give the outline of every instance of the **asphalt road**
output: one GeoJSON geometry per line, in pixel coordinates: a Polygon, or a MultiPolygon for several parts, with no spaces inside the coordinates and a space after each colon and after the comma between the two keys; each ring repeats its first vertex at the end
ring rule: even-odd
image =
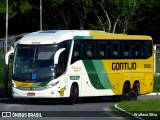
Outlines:
{"type": "MultiPolygon", "coordinates": [[[[66,99],[50,99],[40,100],[38,105],[32,105],[28,99],[20,99],[4,98],[0,99],[0,116],[9,116],[9,114],[13,117],[1,117],[0,120],[22,120],[22,116],[24,120],[29,120],[27,119],[34,120],[76,120],[104,120],[108,119],[115,120],[121,120],[124,118],[118,117],[114,114],[113,114],[109,108],[110,105],[114,105],[115,103],[112,99],[107,97],[103,97],[102,101],[96,102],[97,101],[93,102],[94,97],[93,99],[88,102],[84,101],[85,100],[81,98],[77,99],[75,104],[73,105],[67,105],[66,99]],[[37,118],[33,118],[32,116],[37,116],[37,118]]],[[[141,96],[137,99],[147,99],[160,98],[160,96],[141,96]]]]}
{"type": "Polygon", "coordinates": [[[51,99],[39,100],[39,104],[37,105],[32,105],[28,99],[16,99],[6,98],[0,99],[0,116],[5,116],[0,118],[0,120],[2,119],[11,120],[22,120],[22,116],[24,120],[28,120],[27,116],[28,117],[31,117],[28,119],[32,119],[35,120],[35,119],[39,120],[43,119],[44,120],[88,120],[107,120],[105,119],[118,120],[116,119],[122,120],[123,118],[115,116],[115,114],[113,114],[109,108],[110,105],[114,105],[115,103],[112,99],[107,97],[103,97],[101,101],[97,102],[85,101],[81,98],[77,99],[75,104],[73,105],[67,105],[66,99],[51,99]],[[36,117],[37,114],[38,118],[31,118],[33,112],[36,117]],[[9,117],[5,117],[6,116],[11,116],[9,115],[13,116],[11,118],[9,117]]]}

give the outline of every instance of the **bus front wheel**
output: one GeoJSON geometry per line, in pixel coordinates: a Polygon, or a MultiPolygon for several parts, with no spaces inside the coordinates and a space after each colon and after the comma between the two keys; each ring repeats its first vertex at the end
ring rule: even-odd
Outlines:
{"type": "Polygon", "coordinates": [[[75,103],[75,99],[78,95],[78,87],[76,85],[72,85],[71,87],[69,100],[69,104],[72,105],[75,103]]]}

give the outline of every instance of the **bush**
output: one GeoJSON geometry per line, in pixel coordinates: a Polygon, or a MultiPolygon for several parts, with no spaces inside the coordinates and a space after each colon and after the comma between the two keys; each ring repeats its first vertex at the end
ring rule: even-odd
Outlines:
{"type": "Polygon", "coordinates": [[[3,85],[4,77],[4,65],[5,67],[4,61],[4,57],[3,59],[1,55],[0,58],[0,87],[4,86],[3,85]]]}
{"type": "Polygon", "coordinates": [[[160,92],[160,76],[155,76],[154,79],[154,92],[160,92]]]}
{"type": "Polygon", "coordinates": [[[0,58],[0,84],[2,80],[3,82],[4,78],[4,57],[3,59],[1,55],[0,58]]]}

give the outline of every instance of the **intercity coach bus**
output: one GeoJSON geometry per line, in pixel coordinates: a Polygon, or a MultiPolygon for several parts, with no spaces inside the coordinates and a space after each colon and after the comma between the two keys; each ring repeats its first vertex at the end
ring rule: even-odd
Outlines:
{"type": "Polygon", "coordinates": [[[12,91],[13,97],[24,98],[31,98],[32,101],[38,100],[40,98],[69,98],[71,104],[74,104],[75,97],[82,97],[105,96],[113,96],[119,100],[136,100],[139,94],[144,94],[152,92],[153,86],[154,59],[152,38],[149,36],[118,34],[107,33],[103,31],[81,30],[47,30],[45,31],[39,31],[31,33],[25,36],[19,40],[15,48],[8,52],[6,56],[6,62],[8,65],[8,58],[11,53],[15,54],[14,55],[13,65],[12,84],[12,91]]]}

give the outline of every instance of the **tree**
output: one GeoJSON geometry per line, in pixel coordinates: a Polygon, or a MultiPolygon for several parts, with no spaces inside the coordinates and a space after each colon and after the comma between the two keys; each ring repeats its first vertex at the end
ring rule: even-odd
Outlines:
{"type": "Polygon", "coordinates": [[[64,5],[65,0],[50,0],[48,1],[44,1],[46,5],[43,10],[45,11],[45,16],[51,18],[50,20],[50,24],[54,24],[52,25],[57,26],[58,29],[68,29],[68,24],[69,18],[67,18],[67,14],[66,16],[67,11],[65,6],[64,5]]]}
{"type": "MultiPolygon", "coordinates": [[[[118,0],[111,0],[111,4],[114,6],[116,6],[113,12],[113,14],[116,20],[115,25],[114,23],[113,33],[115,32],[117,25],[118,21],[120,23],[118,24],[122,27],[118,29],[120,29],[121,30],[126,33],[127,33],[127,30],[130,29],[135,29],[135,24],[134,26],[136,20],[135,19],[135,15],[139,14],[139,8],[142,3],[143,5],[143,0],[126,0],[122,1],[118,0]]],[[[141,19],[143,19],[142,17],[141,19]]],[[[138,20],[140,20],[139,18],[138,20]]]]}
{"type": "MultiPolygon", "coordinates": [[[[129,33],[148,34],[152,33],[154,35],[159,36],[158,32],[160,29],[159,24],[160,26],[160,13],[159,9],[160,5],[160,0],[43,0],[43,29],[89,29],[104,30],[110,32],[116,33],[121,32],[129,33]]],[[[20,1],[13,0],[9,0],[9,34],[14,34],[39,30],[39,1],[33,0],[18,0],[20,1]]],[[[1,34],[5,32],[5,23],[6,1],[4,0],[0,0],[0,32],[1,36],[5,36],[1,34]]]]}
{"type": "Polygon", "coordinates": [[[86,20],[87,19],[87,15],[90,11],[89,5],[90,7],[92,0],[61,0],[60,1],[54,0],[48,0],[50,1],[45,1],[45,2],[48,7],[45,9],[45,13],[46,13],[55,21],[57,26],[58,26],[58,29],[62,29],[77,28],[77,21],[75,20],[79,20],[79,26],[78,28],[82,30],[84,29],[86,20]]]}
{"type": "MultiPolygon", "coordinates": [[[[11,32],[16,32],[16,30],[10,29],[10,26],[11,28],[12,24],[14,24],[16,25],[13,25],[14,27],[19,26],[18,24],[20,23],[19,20],[17,20],[17,16],[22,15],[23,15],[27,14],[30,10],[31,8],[32,10],[32,6],[30,5],[28,0],[18,0],[20,1],[13,0],[9,0],[8,11],[9,23],[9,34],[13,33],[11,32]],[[16,23],[13,22],[15,22],[16,20],[16,23]]],[[[1,31],[0,33],[3,37],[5,33],[4,34],[5,29],[4,31],[5,27],[3,25],[5,24],[5,20],[6,6],[6,0],[0,0],[0,31],[1,31]]],[[[19,27],[16,29],[19,30],[17,29],[21,27],[19,27]]]]}
{"type": "Polygon", "coordinates": [[[74,1],[70,0],[70,2],[74,9],[78,17],[79,21],[79,26],[80,30],[83,30],[84,28],[87,17],[87,14],[91,11],[92,5],[92,0],[76,0],[74,1]]]}
{"type": "MultiPolygon", "coordinates": [[[[123,32],[127,33],[128,30],[132,29],[136,29],[136,23],[139,21],[141,21],[148,17],[147,16],[143,16],[142,13],[144,14],[148,7],[153,8],[156,2],[155,2],[156,0],[135,0],[122,0],[124,1],[118,0],[97,0],[95,4],[92,6],[96,6],[93,8],[97,8],[94,10],[94,12],[98,19],[97,24],[101,25],[105,31],[107,30],[107,32],[111,32],[111,29],[113,33],[118,32],[123,32]],[[100,6],[98,7],[97,7],[97,3],[100,6]],[[101,15],[102,12],[105,15],[101,15]],[[98,8],[100,7],[101,9],[98,8]],[[106,29],[107,27],[108,29],[106,29]]],[[[97,26],[96,24],[95,26],[97,26]]],[[[92,26],[93,28],[93,25],[92,26]]]]}
{"type": "MultiPolygon", "coordinates": [[[[13,18],[14,17],[18,14],[21,13],[19,14],[23,14],[29,11],[32,7],[29,3],[29,1],[27,0],[23,0],[17,1],[13,0],[9,0],[9,4],[8,8],[9,12],[9,19],[13,18]]],[[[2,0],[0,0],[0,13],[6,13],[6,1],[2,0]]]]}

